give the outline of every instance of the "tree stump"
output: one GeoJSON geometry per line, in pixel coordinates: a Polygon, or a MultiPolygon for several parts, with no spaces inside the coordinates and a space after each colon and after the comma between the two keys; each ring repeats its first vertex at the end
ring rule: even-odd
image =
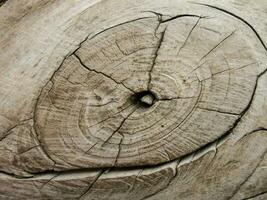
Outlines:
{"type": "Polygon", "coordinates": [[[168,1],[158,0],[79,0],[75,1],[51,0],[9,0],[0,2],[0,68],[0,199],[7,200],[62,200],[82,199],[87,200],[184,200],[222,200],[227,199],[236,200],[247,199],[262,200],[267,199],[267,64],[267,23],[266,19],[267,2],[263,0],[250,1],[226,0],[222,1],[212,0],[194,1],[172,0],[168,1]]]}

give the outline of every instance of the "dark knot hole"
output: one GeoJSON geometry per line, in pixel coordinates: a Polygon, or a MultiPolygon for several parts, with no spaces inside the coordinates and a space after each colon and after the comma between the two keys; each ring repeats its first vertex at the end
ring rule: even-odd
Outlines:
{"type": "Polygon", "coordinates": [[[155,95],[150,91],[143,91],[136,93],[131,96],[131,99],[133,103],[142,107],[146,108],[150,107],[154,104],[155,100],[155,95]]]}

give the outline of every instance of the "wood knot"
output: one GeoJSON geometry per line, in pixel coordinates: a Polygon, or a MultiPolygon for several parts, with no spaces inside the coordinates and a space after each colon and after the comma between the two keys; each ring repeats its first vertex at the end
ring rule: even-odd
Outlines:
{"type": "Polygon", "coordinates": [[[137,167],[156,165],[180,158],[197,150],[214,141],[229,131],[229,127],[235,126],[240,118],[240,113],[247,109],[251,98],[251,94],[255,87],[257,76],[257,58],[254,50],[248,42],[246,35],[231,26],[218,27],[216,20],[205,20],[196,16],[190,17],[180,17],[159,25],[157,18],[145,18],[132,21],[109,28],[83,41],[75,52],[64,59],[59,69],[53,75],[50,82],[44,87],[36,106],[35,119],[35,127],[48,154],[59,165],[69,169],[74,166],[80,168],[137,167]]]}
{"type": "Polygon", "coordinates": [[[140,107],[144,107],[146,108],[150,107],[154,104],[155,100],[155,95],[150,91],[141,91],[143,92],[135,93],[132,97],[133,103],[139,105],[140,107]]]}

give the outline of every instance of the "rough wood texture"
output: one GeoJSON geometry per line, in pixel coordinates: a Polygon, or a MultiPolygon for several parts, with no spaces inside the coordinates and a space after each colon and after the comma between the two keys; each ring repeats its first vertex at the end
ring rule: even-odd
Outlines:
{"type": "Polygon", "coordinates": [[[267,2],[263,0],[208,0],[189,2],[182,0],[165,1],[161,0],[79,0],[75,1],[53,0],[7,0],[0,3],[0,199],[15,200],[23,199],[32,200],[71,200],[75,199],[94,200],[184,200],[223,200],[227,199],[236,200],[246,199],[261,200],[267,199],[267,65],[267,2]]]}

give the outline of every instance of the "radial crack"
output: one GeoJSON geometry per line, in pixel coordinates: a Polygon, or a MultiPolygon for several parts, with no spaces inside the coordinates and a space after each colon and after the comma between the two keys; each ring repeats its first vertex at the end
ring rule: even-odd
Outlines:
{"type": "Polygon", "coordinates": [[[25,153],[35,148],[41,146],[39,144],[37,145],[35,145],[23,151],[18,153],[18,155],[24,154],[25,153]]]}
{"type": "Polygon", "coordinates": [[[85,196],[89,193],[91,189],[98,180],[100,177],[105,171],[106,170],[103,170],[99,172],[99,173],[93,181],[84,192],[80,195],[78,199],[81,200],[79,199],[84,199],[85,196]]]}
{"type": "Polygon", "coordinates": [[[94,124],[87,127],[88,128],[90,128],[94,126],[99,125],[99,124],[104,122],[108,120],[109,119],[114,118],[121,112],[127,109],[131,106],[133,105],[131,103],[130,105],[113,114],[112,116],[109,116],[102,120],[94,124]]]}
{"type": "Polygon", "coordinates": [[[84,152],[87,154],[88,154],[90,150],[94,148],[98,143],[97,142],[93,144],[89,149],[84,152]]]}
{"type": "Polygon", "coordinates": [[[154,67],[156,63],[156,60],[158,56],[159,51],[163,42],[165,34],[167,27],[164,27],[166,28],[162,31],[164,32],[161,32],[160,37],[158,41],[158,42],[154,55],[152,62],[152,63],[149,73],[148,87],[148,91],[149,90],[151,86],[150,87],[152,79],[152,74],[154,67]]]}
{"type": "Polygon", "coordinates": [[[122,133],[121,135],[122,137],[118,145],[118,152],[115,159],[113,166],[113,167],[116,166],[118,159],[120,155],[121,149],[121,144],[122,144],[124,139],[124,135],[122,133]]]}
{"type": "Polygon", "coordinates": [[[102,146],[103,146],[112,138],[114,134],[118,132],[121,128],[126,120],[138,109],[138,107],[131,112],[122,120],[120,124],[114,132],[103,142],[102,146]]]}
{"type": "Polygon", "coordinates": [[[224,42],[229,38],[236,32],[234,31],[232,32],[220,41],[219,42],[218,44],[217,44],[211,49],[203,56],[200,58],[199,62],[203,60],[205,58],[213,51],[216,49],[224,42]]]}
{"type": "Polygon", "coordinates": [[[8,137],[12,132],[12,130],[19,126],[23,125],[24,123],[28,121],[34,119],[32,117],[24,120],[19,121],[16,125],[15,125],[10,128],[6,131],[6,135],[5,133],[4,136],[0,138],[0,142],[1,141],[8,137]]]}
{"type": "Polygon", "coordinates": [[[246,24],[256,35],[259,40],[266,51],[267,51],[267,48],[265,44],[260,36],[254,27],[248,22],[239,16],[233,13],[222,8],[217,7],[212,5],[200,3],[194,2],[189,2],[191,3],[200,5],[209,7],[223,12],[235,18],[236,18],[246,24]]]}
{"type": "Polygon", "coordinates": [[[195,29],[199,22],[201,18],[200,16],[197,21],[193,26],[187,36],[184,42],[181,47],[180,47],[178,51],[177,55],[178,57],[181,51],[185,46],[187,43],[187,42],[191,35],[194,29],[195,29]]]}
{"type": "Polygon", "coordinates": [[[134,190],[134,188],[136,184],[138,178],[142,173],[144,170],[145,169],[140,169],[140,170],[136,176],[134,180],[130,190],[129,193],[134,190]]]}
{"type": "Polygon", "coordinates": [[[119,82],[110,76],[100,71],[98,71],[94,69],[89,68],[89,67],[84,64],[79,56],[75,53],[72,54],[78,59],[78,60],[81,65],[85,68],[90,71],[92,71],[96,73],[100,74],[113,81],[117,84],[120,84],[121,85],[133,93],[135,93],[135,91],[134,91],[130,88],[126,86],[123,82],[119,82]]]}
{"type": "Polygon", "coordinates": [[[267,192],[267,191],[263,191],[265,192],[258,193],[252,196],[247,197],[241,200],[246,200],[253,199],[262,195],[265,195],[267,192]]]}
{"type": "Polygon", "coordinates": [[[229,200],[233,198],[238,192],[245,183],[252,177],[259,166],[263,160],[265,155],[267,152],[267,151],[266,149],[262,155],[261,155],[260,159],[253,170],[252,171],[243,181],[234,191],[230,197],[229,200]]]}
{"type": "Polygon", "coordinates": [[[201,107],[196,107],[200,109],[209,111],[214,112],[225,114],[231,115],[235,115],[239,116],[240,114],[232,112],[228,112],[214,109],[201,107]]]}
{"type": "MultiPolygon", "coordinates": [[[[231,73],[230,72],[246,68],[247,67],[255,64],[259,64],[259,62],[258,61],[254,62],[248,64],[240,66],[242,67],[232,68],[228,68],[218,72],[216,72],[210,75],[212,76],[205,78],[201,80],[201,82],[211,79],[216,76],[225,73],[223,72],[227,72],[231,73]]],[[[204,65],[206,63],[203,63],[200,65],[192,71],[191,72],[191,73],[204,65]]],[[[186,77],[185,81],[188,80],[190,74],[190,72],[188,76],[187,74],[187,79],[186,77]]],[[[194,80],[190,82],[187,83],[192,83],[198,80],[194,80]]]]}
{"type": "Polygon", "coordinates": [[[46,181],[39,189],[42,190],[48,183],[49,185],[49,181],[50,182],[60,175],[60,173],[56,173],[56,174],[46,181]]]}

